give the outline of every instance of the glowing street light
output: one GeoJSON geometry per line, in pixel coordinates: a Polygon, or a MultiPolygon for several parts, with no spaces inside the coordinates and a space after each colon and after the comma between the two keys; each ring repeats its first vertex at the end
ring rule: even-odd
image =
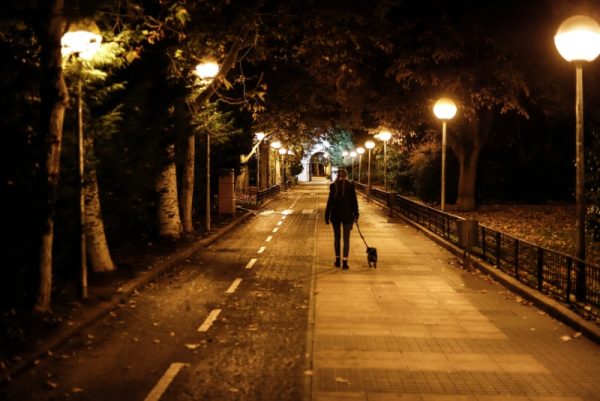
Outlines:
{"type": "MultiPolygon", "coordinates": [[[[576,73],[576,100],[575,104],[576,120],[576,240],[576,257],[584,261],[586,257],[585,240],[585,193],[584,185],[585,181],[583,107],[583,62],[590,62],[596,59],[600,53],[600,27],[595,20],[586,16],[578,15],[567,19],[560,25],[554,38],[555,44],[562,57],[569,62],[574,62],[576,73]]],[[[578,266],[577,283],[577,297],[585,297],[585,267],[581,262],[578,266]]]]}
{"type": "MultiPolygon", "coordinates": [[[[210,213],[211,207],[210,184],[210,133],[208,130],[206,133],[206,175],[205,202],[206,206],[205,213],[205,225],[206,231],[210,231],[211,227],[211,220],[210,213]]],[[[195,66],[195,73],[200,79],[205,86],[216,77],[220,68],[216,62],[207,60],[195,66]]]]}
{"type": "Polygon", "coordinates": [[[375,146],[375,142],[371,140],[367,140],[364,145],[368,150],[368,162],[367,183],[367,196],[368,194],[367,200],[370,195],[371,189],[371,151],[375,146]]]}
{"type": "Polygon", "coordinates": [[[258,191],[260,191],[260,147],[262,141],[265,137],[265,133],[263,132],[256,132],[255,136],[257,140],[256,158],[257,164],[257,174],[256,179],[257,193],[257,197],[258,195],[258,191]]]}
{"type": "Polygon", "coordinates": [[[360,184],[361,176],[361,165],[362,155],[364,154],[365,150],[363,147],[358,147],[356,150],[359,156],[359,168],[358,181],[360,184]]]}
{"type": "Polygon", "coordinates": [[[442,211],[445,211],[445,188],[446,180],[445,176],[446,170],[445,166],[446,164],[446,122],[454,117],[457,111],[457,108],[453,100],[446,98],[440,98],[435,104],[433,108],[433,112],[438,119],[442,120],[443,125],[442,136],[442,164],[441,168],[442,172],[441,181],[441,202],[440,206],[442,211]]]}
{"type": "Polygon", "coordinates": [[[71,23],[69,30],[61,37],[61,53],[63,57],[67,58],[72,55],[76,58],[78,64],[79,70],[77,81],[77,111],[78,133],[79,155],[80,203],[80,239],[81,295],[84,299],[88,298],[86,238],[85,229],[86,220],[85,215],[86,210],[85,203],[85,147],[83,123],[82,84],[80,59],[90,60],[100,48],[102,40],[99,28],[93,20],[88,19],[84,19],[71,23]]]}
{"type": "Polygon", "coordinates": [[[385,130],[378,133],[375,137],[380,140],[384,143],[384,189],[387,193],[387,142],[391,139],[392,135],[390,131],[385,130]]]}

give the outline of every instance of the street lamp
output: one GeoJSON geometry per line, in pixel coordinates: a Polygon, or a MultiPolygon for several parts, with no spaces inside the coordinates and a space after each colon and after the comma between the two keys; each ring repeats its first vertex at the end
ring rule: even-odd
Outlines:
{"type": "Polygon", "coordinates": [[[362,155],[364,154],[365,150],[363,147],[358,147],[356,151],[358,153],[359,157],[359,168],[358,177],[358,181],[360,184],[361,176],[361,165],[362,155]]]}
{"type": "Polygon", "coordinates": [[[441,188],[441,210],[445,212],[445,187],[446,181],[445,177],[446,169],[445,167],[446,163],[446,122],[454,117],[458,109],[452,99],[446,98],[440,98],[435,104],[433,108],[433,112],[438,119],[442,120],[443,125],[442,136],[442,145],[441,188]]]}
{"type": "Polygon", "coordinates": [[[84,177],[85,171],[85,147],[83,127],[82,81],[81,76],[81,64],[80,59],[89,60],[99,50],[102,40],[99,29],[93,20],[86,19],[71,23],[69,30],[61,37],[61,53],[63,57],[67,57],[73,54],[76,58],[78,67],[77,86],[77,118],[78,128],[79,162],[80,196],[80,240],[81,288],[81,295],[85,300],[88,296],[87,273],[86,235],[85,232],[85,181],[84,177]]]}
{"type": "MultiPolygon", "coordinates": [[[[210,231],[211,227],[211,219],[210,212],[211,208],[210,185],[210,133],[207,129],[206,134],[206,175],[205,202],[206,206],[205,211],[205,227],[206,231],[210,231]]],[[[203,84],[207,84],[219,73],[219,65],[213,61],[208,60],[196,65],[195,72],[198,77],[199,77],[203,84]]]]}
{"type": "Polygon", "coordinates": [[[367,183],[367,199],[369,198],[371,190],[371,151],[375,146],[375,142],[371,140],[367,140],[365,143],[365,148],[369,149],[368,150],[368,162],[367,183]]]}
{"type": "Polygon", "coordinates": [[[354,162],[355,158],[357,155],[356,151],[351,151],[349,155],[350,155],[351,159],[351,163],[352,171],[351,179],[354,180],[354,162]]]}
{"type": "Polygon", "coordinates": [[[260,191],[260,145],[262,141],[265,137],[265,133],[263,132],[256,132],[255,136],[258,142],[257,145],[256,153],[257,169],[256,184],[257,188],[257,197],[258,195],[258,191],[260,191]]]}
{"type": "Polygon", "coordinates": [[[384,143],[384,189],[387,193],[387,141],[389,141],[390,140],[392,136],[391,132],[385,130],[376,135],[376,137],[384,143]]]}
{"type": "MultiPolygon", "coordinates": [[[[569,62],[573,62],[576,70],[576,100],[575,104],[576,122],[576,243],[576,257],[583,261],[586,257],[585,240],[585,195],[584,182],[585,178],[584,169],[584,143],[583,108],[583,84],[582,71],[584,62],[590,62],[596,59],[600,52],[600,27],[594,19],[582,15],[578,15],[567,19],[560,25],[554,38],[555,44],[559,53],[569,62]]],[[[585,266],[579,265],[577,277],[577,296],[585,296],[585,266]]]]}
{"type": "Polygon", "coordinates": [[[277,140],[276,140],[270,144],[271,148],[274,150],[275,154],[274,176],[273,185],[275,185],[277,181],[277,176],[276,178],[277,170],[278,170],[277,167],[278,159],[277,152],[282,146],[281,142],[277,140]]]}
{"type": "Polygon", "coordinates": [[[282,147],[278,151],[281,156],[281,173],[282,187],[285,191],[286,188],[285,173],[285,156],[288,152],[288,150],[282,147]]]}

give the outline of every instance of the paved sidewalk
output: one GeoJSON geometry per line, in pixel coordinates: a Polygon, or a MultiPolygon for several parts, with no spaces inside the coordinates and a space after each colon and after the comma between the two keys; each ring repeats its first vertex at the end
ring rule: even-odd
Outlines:
{"type": "MultiPolygon", "coordinates": [[[[364,246],[357,232],[353,229],[349,271],[333,268],[332,229],[319,218],[314,303],[314,320],[312,372],[305,372],[312,378],[311,399],[317,401],[350,400],[384,401],[399,400],[555,401],[600,400],[600,347],[526,302],[478,271],[467,271],[460,268],[456,258],[400,219],[389,220],[376,205],[361,199],[361,228],[369,243],[379,249],[378,269],[368,269],[364,246]]],[[[325,187],[320,197],[321,217],[326,197],[325,187]]]]}

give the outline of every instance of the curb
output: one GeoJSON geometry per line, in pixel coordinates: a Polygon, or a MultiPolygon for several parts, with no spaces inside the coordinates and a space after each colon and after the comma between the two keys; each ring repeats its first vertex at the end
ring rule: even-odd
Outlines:
{"type": "MultiPolygon", "coordinates": [[[[484,261],[471,257],[470,262],[481,271],[491,276],[502,285],[523,298],[531,302],[537,307],[555,319],[580,332],[595,343],[600,344],[600,326],[585,319],[570,309],[564,304],[549,297],[525,285],[513,277],[503,272],[494,266],[484,261]]],[[[464,254],[464,250],[448,242],[443,238],[432,232],[425,227],[399,214],[395,215],[400,218],[408,224],[422,232],[427,237],[441,246],[451,253],[462,258],[464,254]]],[[[387,208],[388,207],[374,200],[377,205],[387,208]]]]}
{"type": "Polygon", "coordinates": [[[60,346],[77,334],[98,321],[121,303],[129,299],[134,292],[152,281],[180,262],[186,259],[196,252],[210,245],[245,221],[251,216],[256,214],[256,211],[245,211],[247,212],[208,236],[185,248],[174,253],[169,259],[158,264],[146,272],[140,272],[140,276],[133,279],[120,287],[111,300],[100,303],[86,313],[84,319],[76,324],[58,332],[55,336],[39,346],[36,351],[22,357],[21,361],[7,369],[0,378],[0,382],[4,382],[27,368],[37,360],[47,356],[50,351],[60,346]]]}

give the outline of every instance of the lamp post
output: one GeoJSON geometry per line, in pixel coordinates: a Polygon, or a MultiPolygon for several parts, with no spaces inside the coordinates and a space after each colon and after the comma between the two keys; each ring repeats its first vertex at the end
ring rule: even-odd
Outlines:
{"type": "Polygon", "coordinates": [[[371,140],[367,140],[365,143],[365,148],[369,149],[368,150],[368,161],[367,182],[367,198],[368,200],[370,195],[371,189],[371,150],[375,147],[375,143],[371,140]]]}
{"type": "Polygon", "coordinates": [[[379,134],[375,136],[384,143],[384,189],[387,193],[387,142],[391,139],[392,135],[391,132],[383,130],[379,134]]]}
{"type": "Polygon", "coordinates": [[[281,156],[281,179],[282,187],[285,191],[286,188],[285,173],[285,156],[288,152],[286,148],[281,147],[278,151],[281,156]]]}
{"type": "MultiPolygon", "coordinates": [[[[559,53],[569,62],[574,62],[576,73],[576,100],[575,104],[576,124],[576,257],[584,262],[586,257],[585,236],[585,191],[584,184],[585,180],[584,167],[584,133],[583,110],[583,80],[582,76],[583,64],[595,60],[600,53],[600,27],[594,19],[582,15],[578,15],[567,19],[560,25],[554,38],[555,44],[559,53]]],[[[579,262],[578,268],[576,289],[578,298],[585,297],[586,290],[585,286],[585,266],[579,262]]]]}
{"type": "Polygon", "coordinates": [[[258,191],[260,191],[260,145],[265,136],[265,132],[256,132],[255,136],[258,142],[257,145],[256,153],[257,169],[256,184],[257,188],[257,197],[258,195],[258,191]]]}
{"type": "Polygon", "coordinates": [[[275,156],[274,175],[273,185],[275,185],[277,181],[277,176],[276,178],[278,159],[277,152],[282,146],[281,142],[277,140],[276,140],[270,144],[271,148],[275,151],[275,156]]]}
{"type": "Polygon", "coordinates": [[[358,181],[360,184],[361,176],[361,165],[362,155],[364,154],[365,150],[363,147],[358,147],[356,151],[359,156],[359,166],[358,177],[358,181]]]}
{"type": "Polygon", "coordinates": [[[433,108],[433,112],[438,119],[442,120],[443,125],[442,136],[442,144],[441,189],[441,202],[440,207],[442,211],[445,211],[445,188],[446,180],[445,176],[446,170],[445,166],[446,164],[446,122],[454,117],[458,109],[452,99],[446,98],[440,98],[435,104],[433,108]]]}
{"type": "Polygon", "coordinates": [[[342,154],[342,163],[344,166],[344,167],[346,166],[345,161],[346,163],[346,158],[349,154],[349,152],[347,151],[343,151],[342,154]]]}
{"type": "Polygon", "coordinates": [[[82,98],[81,59],[86,60],[91,59],[100,47],[102,39],[100,32],[96,24],[91,20],[81,20],[76,23],[72,23],[68,31],[61,37],[61,53],[64,58],[74,54],[79,68],[77,80],[77,113],[78,135],[79,154],[80,204],[80,237],[81,297],[84,299],[88,298],[87,271],[87,264],[85,223],[85,146],[83,126],[83,109],[82,98]]]}
{"type": "Polygon", "coordinates": [[[356,151],[351,151],[349,155],[350,155],[351,159],[351,163],[352,171],[351,179],[354,180],[354,161],[357,155],[356,151]]]}
{"type": "MultiPolygon", "coordinates": [[[[205,227],[206,231],[211,231],[211,215],[210,178],[210,132],[206,130],[206,176],[205,199],[205,227]]],[[[218,74],[220,68],[218,64],[210,60],[206,60],[195,67],[195,72],[205,86],[218,74]]]]}

